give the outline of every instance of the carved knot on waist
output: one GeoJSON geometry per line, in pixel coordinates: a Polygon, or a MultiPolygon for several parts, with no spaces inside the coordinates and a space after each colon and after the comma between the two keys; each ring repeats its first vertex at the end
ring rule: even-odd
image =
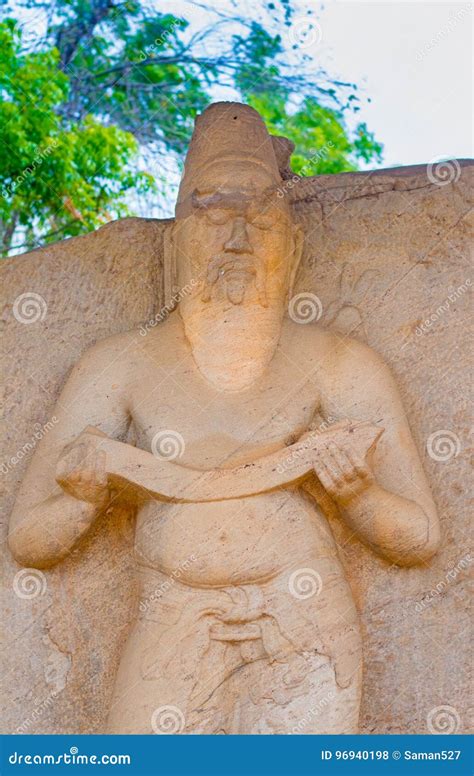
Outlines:
{"type": "Polygon", "coordinates": [[[218,618],[227,623],[248,622],[256,619],[262,616],[265,612],[265,600],[262,589],[255,585],[224,588],[223,592],[227,594],[231,600],[230,610],[218,615],[218,618]]]}
{"type": "Polygon", "coordinates": [[[262,635],[260,625],[257,621],[265,614],[265,600],[262,590],[254,585],[224,588],[223,592],[230,598],[228,611],[215,615],[220,622],[212,622],[209,631],[209,638],[220,641],[231,641],[235,642],[260,639],[262,635]]]}

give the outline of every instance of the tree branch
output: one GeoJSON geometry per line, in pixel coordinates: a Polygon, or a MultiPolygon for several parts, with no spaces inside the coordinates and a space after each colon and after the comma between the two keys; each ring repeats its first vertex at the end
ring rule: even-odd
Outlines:
{"type": "Polygon", "coordinates": [[[75,21],[68,25],[64,24],[60,27],[56,36],[55,44],[59,51],[60,55],[60,66],[61,70],[65,70],[72,59],[79,45],[92,36],[95,27],[108,16],[110,12],[116,8],[111,0],[91,0],[89,12],[84,13],[83,18],[78,17],[75,21]]]}

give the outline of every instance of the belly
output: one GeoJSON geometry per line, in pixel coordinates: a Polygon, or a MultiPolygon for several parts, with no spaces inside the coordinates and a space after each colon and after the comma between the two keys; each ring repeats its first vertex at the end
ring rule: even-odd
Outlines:
{"type": "Polygon", "coordinates": [[[296,491],[276,491],[244,499],[198,504],[164,504],[150,501],[141,511],[138,517],[135,551],[139,563],[165,573],[189,585],[204,586],[234,585],[269,579],[296,562],[304,563],[305,558],[333,554],[335,550],[326,521],[315,504],[296,491]]]}

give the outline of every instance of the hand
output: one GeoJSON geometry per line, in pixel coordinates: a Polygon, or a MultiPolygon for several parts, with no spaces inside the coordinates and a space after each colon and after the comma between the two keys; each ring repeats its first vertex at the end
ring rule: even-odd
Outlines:
{"type": "Polygon", "coordinates": [[[314,472],[327,492],[340,506],[346,506],[355,498],[365,491],[374,481],[372,471],[364,459],[359,458],[349,449],[342,449],[333,442],[328,445],[327,455],[324,459],[318,458],[314,464],[314,472]]]}
{"type": "Polygon", "coordinates": [[[65,492],[77,499],[93,504],[100,508],[104,507],[110,499],[110,494],[105,464],[106,460],[105,451],[95,449],[94,443],[81,442],[76,440],[64,450],[58,462],[56,472],[56,480],[65,492]]]}

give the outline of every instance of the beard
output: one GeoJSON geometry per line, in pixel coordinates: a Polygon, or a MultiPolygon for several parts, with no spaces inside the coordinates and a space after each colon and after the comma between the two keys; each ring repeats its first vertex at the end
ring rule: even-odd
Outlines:
{"type": "Polygon", "coordinates": [[[232,256],[221,254],[210,261],[200,292],[182,299],[179,308],[185,331],[198,369],[205,378],[220,390],[229,391],[244,390],[261,377],[274,353],[280,338],[284,306],[283,294],[270,293],[267,287],[264,266],[260,266],[253,256],[232,256]]]}

